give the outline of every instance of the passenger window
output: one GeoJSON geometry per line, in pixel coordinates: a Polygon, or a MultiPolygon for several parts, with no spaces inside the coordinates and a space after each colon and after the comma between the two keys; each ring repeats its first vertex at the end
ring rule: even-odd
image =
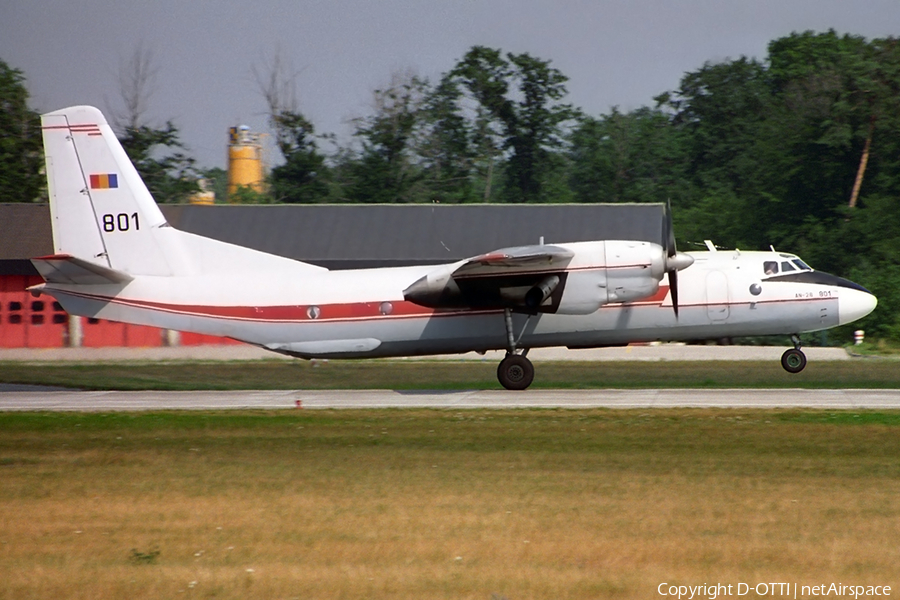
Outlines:
{"type": "Polygon", "coordinates": [[[778,273],[778,263],[775,261],[764,261],[764,270],[766,275],[773,275],[778,273]]]}
{"type": "Polygon", "coordinates": [[[784,261],[781,264],[781,266],[782,272],[795,271],[796,269],[790,262],[784,261]]]}

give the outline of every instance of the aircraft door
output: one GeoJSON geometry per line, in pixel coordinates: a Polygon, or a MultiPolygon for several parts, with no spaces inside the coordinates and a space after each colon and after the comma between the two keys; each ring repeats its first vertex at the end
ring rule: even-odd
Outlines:
{"type": "Polygon", "coordinates": [[[727,320],[729,316],[729,288],[727,275],[721,271],[711,271],[707,274],[706,283],[706,289],[707,311],[708,317],[711,322],[723,322],[727,320]]]}

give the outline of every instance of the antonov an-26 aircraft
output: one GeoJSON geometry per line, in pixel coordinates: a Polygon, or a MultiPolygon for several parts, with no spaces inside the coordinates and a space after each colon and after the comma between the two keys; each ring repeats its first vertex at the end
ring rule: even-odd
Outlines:
{"type": "Polygon", "coordinates": [[[500,383],[508,389],[523,390],[531,384],[535,371],[526,356],[531,347],[589,348],[659,340],[668,341],[779,334],[792,335],[794,346],[782,355],[783,367],[797,373],[807,364],[797,334],[835,327],[866,316],[876,307],[876,298],[859,284],[812,269],[795,255],[774,252],[711,251],[683,253],[676,250],[669,209],[657,243],[629,240],[542,244],[502,249],[445,265],[335,271],[176,230],[169,226],[99,109],[79,105],[43,115],[42,122],[55,254],[31,260],[46,282],[30,289],[34,294],[51,294],[70,314],[234,338],[279,353],[304,358],[362,358],[457,353],[505,349],[507,353],[497,369],[500,383]]]}

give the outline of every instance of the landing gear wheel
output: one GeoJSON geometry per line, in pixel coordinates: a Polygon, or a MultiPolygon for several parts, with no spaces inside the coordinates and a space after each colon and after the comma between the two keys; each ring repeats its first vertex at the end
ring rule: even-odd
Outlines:
{"type": "Polygon", "coordinates": [[[498,379],[502,386],[509,390],[524,390],[532,383],[534,376],[534,368],[530,360],[523,356],[512,354],[503,359],[499,365],[497,371],[498,379]]]}
{"type": "Polygon", "coordinates": [[[807,359],[804,353],[799,349],[793,348],[785,351],[781,358],[781,362],[782,366],[787,372],[796,374],[803,370],[807,363],[807,359]]]}

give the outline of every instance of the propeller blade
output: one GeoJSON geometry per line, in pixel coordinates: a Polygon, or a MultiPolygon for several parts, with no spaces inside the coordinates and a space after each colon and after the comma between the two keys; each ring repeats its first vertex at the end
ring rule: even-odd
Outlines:
{"type": "Polygon", "coordinates": [[[662,244],[666,250],[666,265],[665,269],[667,274],[670,288],[670,292],[673,304],[673,309],[677,319],[679,314],[678,293],[678,281],[677,272],[690,266],[694,261],[693,257],[682,253],[678,253],[675,240],[671,206],[671,201],[667,198],[666,207],[666,218],[663,225],[662,238],[662,244]]]}
{"type": "Polygon", "coordinates": [[[678,293],[677,270],[672,270],[668,272],[668,277],[674,312],[677,320],[679,314],[678,293]]]}
{"type": "Polygon", "coordinates": [[[668,257],[674,257],[677,251],[676,246],[672,216],[671,201],[667,197],[666,210],[666,228],[665,245],[668,257]]]}

